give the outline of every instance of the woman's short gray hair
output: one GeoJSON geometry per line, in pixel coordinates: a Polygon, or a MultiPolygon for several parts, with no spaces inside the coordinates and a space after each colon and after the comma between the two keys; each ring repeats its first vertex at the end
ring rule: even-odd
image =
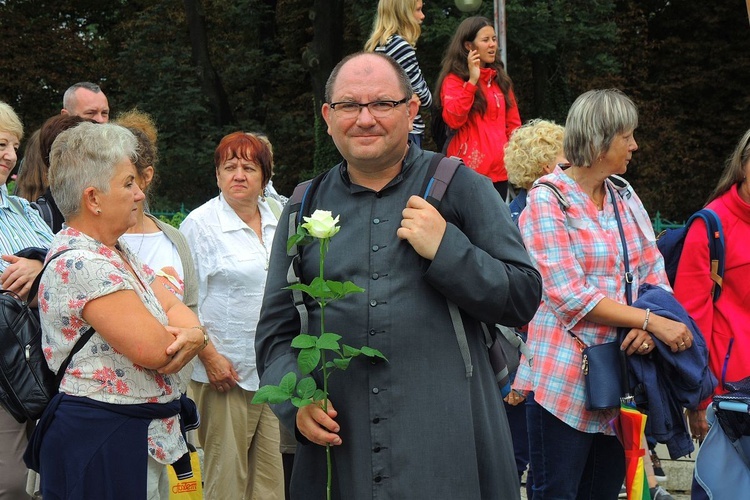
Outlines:
{"type": "Polygon", "coordinates": [[[598,157],[607,151],[616,135],[634,131],[638,124],[638,113],[637,108],[631,99],[618,89],[590,90],[577,98],[569,110],[565,127],[564,144],[564,153],[568,161],[574,166],[591,166],[598,157]]]}
{"type": "Polygon", "coordinates": [[[93,187],[105,193],[109,191],[111,179],[115,172],[115,166],[123,160],[128,159],[135,163],[138,157],[138,141],[130,131],[120,125],[84,122],[60,133],[53,143],[50,155],[49,181],[51,190],[59,209],[66,219],[78,215],[81,209],[82,195],[86,188],[93,187]]]}

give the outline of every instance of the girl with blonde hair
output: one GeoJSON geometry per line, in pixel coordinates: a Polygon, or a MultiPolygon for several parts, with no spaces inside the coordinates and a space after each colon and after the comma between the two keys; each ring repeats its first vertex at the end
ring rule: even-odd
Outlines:
{"type": "MultiPolygon", "coordinates": [[[[416,56],[415,45],[421,33],[421,24],[426,16],[422,13],[423,0],[380,0],[372,32],[364,47],[367,52],[375,51],[382,52],[396,60],[403,68],[409,77],[413,91],[419,99],[421,107],[429,107],[432,103],[432,95],[420,69],[416,56]]],[[[412,142],[421,147],[425,126],[422,116],[418,114],[414,120],[410,138],[412,142]]]]}

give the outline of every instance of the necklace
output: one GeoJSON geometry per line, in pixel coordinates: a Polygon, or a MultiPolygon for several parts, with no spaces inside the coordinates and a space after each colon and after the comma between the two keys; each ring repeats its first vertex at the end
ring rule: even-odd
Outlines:
{"type": "Polygon", "coordinates": [[[141,236],[139,244],[138,249],[136,252],[137,255],[141,255],[140,254],[145,237],[145,216],[146,215],[142,214],[141,225],[141,236]]]}
{"type": "MultiPolygon", "coordinates": [[[[601,186],[601,194],[597,200],[596,191],[596,187],[589,193],[587,189],[578,179],[577,172],[578,174],[579,170],[573,170],[571,167],[569,176],[578,184],[579,188],[586,194],[599,211],[603,210],[604,199],[606,194],[606,190],[603,183],[601,186]]],[[[575,167],[578,168],[585,168],[583,167],[575,167]]]]}

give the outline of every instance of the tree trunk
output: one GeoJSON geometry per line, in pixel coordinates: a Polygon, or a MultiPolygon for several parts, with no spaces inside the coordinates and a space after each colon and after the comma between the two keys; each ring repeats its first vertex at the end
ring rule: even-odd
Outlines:
{"type": "Polygon", "coordinates": [[[344,4],[343,0],[314,0],[313,8],[310,14],[313,24],[313,37],[312,41],[303,54],[304,61],[311,75],[316,105],[321,105],[324,101],[324,91],[326,81],[332,70],[342,57],[343,36],[344,4]]]}
{"type": "Polygon", "coordinates": [[[211,105],[215,120],[215,125],[219,127],[229,124],[234,123],[234,119],[226,92],[219,76],[212,64],[209,55],[206,28],[202,5],[200,0],[184,0],[184,4],[192,50],[192,58],[199,75],[202,88],[211,105]]]}
{"type": "Polygon", "coordinates": [[[534,96],[533,98],[534,108],[532,116],[550,116],[551,113],[549,97],[549,75],[548,68],[546,64],[546,58],[540,54],[536,54],[531,57],[532,61],[532,67],[533,89],[534,96]]]}

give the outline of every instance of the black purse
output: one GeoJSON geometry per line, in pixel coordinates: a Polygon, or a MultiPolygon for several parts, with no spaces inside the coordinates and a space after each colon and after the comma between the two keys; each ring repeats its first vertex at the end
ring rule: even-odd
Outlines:
{"type": "MultiPolygon", "coordinates": [[[[581,368],[584,376],[585,394],[585,408],[589,411],[612,409],[620,407],[621,399],[629,396],[629,390],[626,385],[627,378],[627,360],[625,352],[619,349],[621,344],[620,340],[589,346],[572,333],[568,332],[576,342],[582,354],[582,363],[581,368]]],[[[625,292],[627,305],[631,305],[633,276],[629,268],[629,261],[625,237],[614,193],[611,187],[607,185],[612,199],[623,249],[623,258],[625,269],[625,292]]]]}

